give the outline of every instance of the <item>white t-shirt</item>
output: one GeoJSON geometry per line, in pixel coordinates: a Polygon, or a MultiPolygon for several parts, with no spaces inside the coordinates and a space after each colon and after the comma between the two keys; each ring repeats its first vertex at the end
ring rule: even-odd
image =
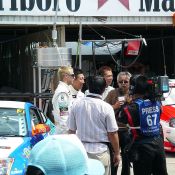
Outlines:
{"type": "Polygon", "coordinates": [[[104,100],[107,96],[110,91],[114,89],[114,87],[110,86],[109,86],[105,88],[105,90],[102,95],[102,99],[104,100]]]}

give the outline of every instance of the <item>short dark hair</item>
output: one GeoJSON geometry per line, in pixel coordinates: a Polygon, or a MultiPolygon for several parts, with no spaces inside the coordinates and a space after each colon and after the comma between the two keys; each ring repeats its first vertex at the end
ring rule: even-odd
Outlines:
{"type": "Polygon", "coordinates": [[[37,167],[29,165],[27,168],[26,174],[24,175],[45,175],[41,169],[37,167]]]}
{"type": "Polygon", "coordinates": [[[103,77],[98,75],[99,76],[89,76],[88,79],[88,88],[90,93],[93,93],[101,95],[104,91],[106,86],[106,82],[104,78],[103,77]]]}
{"type": "Polygon", "coordinates": [[[77,79],[79,74],[84,74],[84,73],[81,69],[77,68],[72,69],[74,70],[75,79],[77,79]]]}
{"type": "Polygon", "coordinates": [[[139,74],[137,75],[135,75],[130,78],[130,87],[132,88],[130,88],[132,92],[132,94],[139,94],[143,95],[149,92],[149,86],[147,77],[139,74]]]}

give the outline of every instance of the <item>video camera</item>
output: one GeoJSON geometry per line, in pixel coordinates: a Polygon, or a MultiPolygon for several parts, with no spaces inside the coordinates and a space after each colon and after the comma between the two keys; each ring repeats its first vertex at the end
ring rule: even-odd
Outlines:
{"type": "Polygon", "coordinates": [[[154,99],[159,100],[163,97],[163,93],[169,92],[169,81],[168,76],[156,76],[158,77],[153,77],[148,80],[149,88],[149,94],[150,98],[154,99]]]}

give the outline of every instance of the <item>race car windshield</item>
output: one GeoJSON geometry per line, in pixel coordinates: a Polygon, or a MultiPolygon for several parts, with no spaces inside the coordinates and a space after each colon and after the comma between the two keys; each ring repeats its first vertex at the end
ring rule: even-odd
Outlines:
{"type": "Polygon", "coordinates": [[[27,133],[26,122],[25,117],[25,113],[24,109],[8,108],[0,108],[0,136],[25,136],[27,133]]]}
{"type": "Polygon", "coordinates": [[[164,93],[163,96],[164,96],[164,100],[162,102],[163,105],[175,105],[175,86],[171,87],[170,85],[170,89],[168,93],[164,93]]]}

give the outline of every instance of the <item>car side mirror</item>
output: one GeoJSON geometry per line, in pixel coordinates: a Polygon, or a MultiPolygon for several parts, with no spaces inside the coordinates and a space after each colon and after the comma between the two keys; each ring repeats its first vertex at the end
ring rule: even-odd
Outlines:
{"type": "Polygon", "coordinates": [[[39,124],[35,125],[32,129],[32,136],[34,136],[40,134],[46,133],[50,131],[50,127],[48,125],[44,124],[39,124]]]}

